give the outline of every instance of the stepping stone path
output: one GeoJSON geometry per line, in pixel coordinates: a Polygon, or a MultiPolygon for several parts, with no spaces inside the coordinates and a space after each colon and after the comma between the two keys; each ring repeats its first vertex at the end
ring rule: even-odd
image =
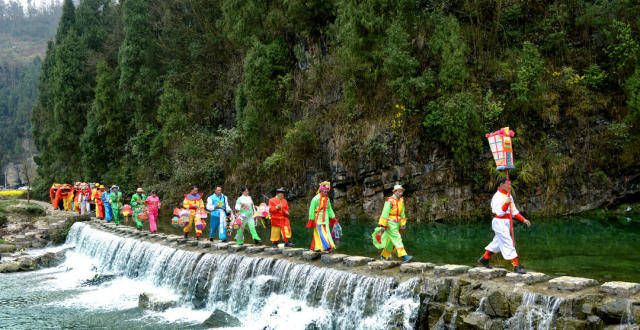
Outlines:
{"type": "Polygon", "coordinates": [[[314,251],[310,251],[304,251],[302,254],[302,259],[304,260],[311,261],[320,258],[321,253],[314,251]]]}
{"type": "Polygon", "coordinates": [[[343,264],[349,267],[353,267],[366,265],[370,262],[374,261],[374,259],[369,257],[357,256],[349,256],[343,259],[343,264]]]}
{"type": "Polygon", "coordinates": [[[549,278],[549,276],[543,273],[535,272],[528,272],[525,274],[520,274],[512,272],[507,272],[505,279],[510,282],[516,282],[528,284],[532,284],[547,281],[549,278]]]}
{"type": "Polygon", "coordinates": [[[281,254],[283,249],[278,247],[278,248],[269,247],[264,249],[264,252],[271,255],[280,254],[281,254]]]}
{"type": "Polygon", "coordinates": [[[306,250],[307,249],[301,248],[287,248],[283,249],[282,253],[287,257],[301,256],[306,250]]]}
{"type": "Polygon", "coordinates": [[[368,263],[368,267],[373,270],[383,270],[399,266],[401,263],[398,261],[386,261],[381,260],[377,261],[373,261],[368,263]]]}
{"type": "Polygon", "coordinates": [[[569,291],[577,291],[589,287],[597,285],[598,283],[596,280],[585,278],[566,276],[560,276],[562,277],[555,278],[549,281],[549,288],[553,289],[569,291]]]}
{"type": "Polygon", "coordinates": [[[502,268],[491,268],[491,269],[483,267],[475,267],[468,271],[470,277],[477,279],[491,279],[501,277],[503,277],[507,274],[507,270],[502,268]]]}
{"type": "Polygon", "coordinates": [[[467,272],[471,267],[463,265],[459,265],[447,264],[448,265],[436,266],[434,269],[434,274],[440,276],[454,276],[463,274],[467,272]]]}
{"type": "Polygon", "coordinates": [[[321,262],[325,264],[333,264],[342,262],[343,259],[350,256],[343,254],[324,254],[322,255],[321,256],[321,262]]]}
{"type": "Polygon", "coordinates": [[[198,247],[201,248],[207,248],[211,247],[211,242],[209,241],[200,241],[202,242],[198,242],[198,247]]]}
{"type": "Polygon", "coordinates": [[[259,253],[264,251],[266,247],[264,246],[256,245],[254,246],[248,246],[246,250],[244,251],[247,253],[253,254],[255,253],[259,253]]]}
{"type": "Polygon", "coordinates": [[[233,244],[228,246],[228,250],[231,252],[237,252],[242,251],[246,249],[246,246],[242,245],[233,244]]]}
{"type": "Polygon", "coordinates": [[[413,262],[410,263],[400,264],[400,271],[404,273],[409,273],[413,274],[422,273],[426,271],[432,270],[435,266],[433,263],[413,262]]]}
{"type": "Polygon", "coordinates": [[[232,243],[226,242],[222,242],[218,243],[212,244],[212,248],[216,250],[227,250],[229,246],[232,243]]]}
{"type": "Polygon", "coordinates": [[[633,295],[640,292],[640,283],[625,282],[615,281],[607,282],[601,285],[600,290],[602,292],[618,296],[622,296],[624,297],[633,295]]]}

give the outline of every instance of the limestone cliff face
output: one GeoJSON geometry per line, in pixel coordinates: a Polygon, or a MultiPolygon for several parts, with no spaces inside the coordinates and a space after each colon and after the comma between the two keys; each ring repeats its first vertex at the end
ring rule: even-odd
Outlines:
{"type": "MultiPolygon", "coordinates": [[[[401,183],[407,189],[405,193],[408,215],[412,220],[420,222],[483,217],[490,216],[489,202],[495,190],[495,173],[491,174],[492,160],[487,150],[486,158],[479,159],[472,180],[461,174],[446,151],[434,146],[427,141],[399,141],[393,134],[378,130],[363,135],[378,134],[378,142],[385,146],[379,155],[362,152],[354,159],[347,159],[341,155],[339,138],[328,137],[323,145],[325,158],[316,162],[317,166],[308,168],[306,174],[291,191],[291,198],[307,198],[320,180],[330,179],[334,187],[333,196],[334,206],[342,216],[378,218],[385,199],[390,194],[394,184],[401,183]]],[[[562,177],[559,184],[555,182],[556,178],[544,178],[537,184],[528,184],[518,177],[520,168],[514,171],[514,195],[520,208],[525,214],[550,216],[576,213],[614,204],[620,201],[637,198],[640,188],[640,174],[631,171],[621,175],[607,175],[596,169],[591,173],[575,166],[562,177]]],[[[585,162],[580,149],[576,147],[571,162],[585,162]]],[[[522,155],[527,151],[520,149],[522,155]]]]}

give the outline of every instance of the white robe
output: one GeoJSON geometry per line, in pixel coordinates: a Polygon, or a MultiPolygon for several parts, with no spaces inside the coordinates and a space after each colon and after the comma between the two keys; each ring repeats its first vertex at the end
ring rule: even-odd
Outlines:
{"type": "MultiPolygon", "coordinates": [[[[492,228],[494,232],[494,237],[491,243],[484,248],[493,253],[500,252],[505,260],[512,260],[518,256],[511,235],[510,226],[510,222],[508,218],[504,219],[502,218],[494,217],[492,221],[492,228]]],[[[512,197],[512,201],[510,207],[505,211],[502,210],[502,206],[506,203],[507,195],[498,190],[494,195],[491,202],[491,208],[494,215],[502,217],[511,213],[514,218],[519,212],[512,197]]]]}

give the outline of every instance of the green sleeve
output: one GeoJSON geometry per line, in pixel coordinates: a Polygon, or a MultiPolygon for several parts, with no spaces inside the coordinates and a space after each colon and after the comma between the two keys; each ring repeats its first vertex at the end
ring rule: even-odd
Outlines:
{"type": "Polygon", "coordinates": [[[327,202],[328,203],[327,208],[327,214],[329,219],[331,219],[335,218],[335,214],[332,208],[332,205],[329,199],[327,202]]]}
{"type": "Polygon", "coordinates": [[[315,211],[318,206],[318,202],[319,200],[316,195],[311,201],[309,210],[309,214],[308,219],[313,220],[315,220],[315,211]]]}
{"type": "Polygon", "coordinates": [[[401,216],[402,219],[406,219],[405,213],[406,207],[406,203],[405,205],[403,201],[403,206],[401,216]]]}
{"type": "Polygon", "coordinates": [[[391,209],[391,203],[388,201],[386,201],[383,208],[382,212],[381,217],[387,219],[389,218],[389,216],[391,209]]]}

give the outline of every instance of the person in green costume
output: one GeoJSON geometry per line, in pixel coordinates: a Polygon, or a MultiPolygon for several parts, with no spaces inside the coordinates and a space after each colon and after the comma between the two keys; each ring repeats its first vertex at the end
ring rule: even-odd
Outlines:
{"type": "Polygon", "coordinates": [[[381,256],[381,260],[387,260],[391,257],[393,252],[397,253],[398,257],[402,259],[402,262],[409,262],[414,258],[406,253],[402,239],[401,234],[406,228],[406,221],[404,200],[402,196],[405,189],[399,184],[394,186],[392,196],[388,198],[384,205],[382,214],[379,220],[378,227],[372,236],[374,246],[382,249],[381,256]]]}
{"type": "Polygon", "coordinates": [[[141,230],[143,227],[143,222],[139,218],[140,213],[142,213],[145,207],[145,201],[147,197],[143,189],[141,188],[137,188],[136,193],[132,197],[130,203],[132,207],[133,213],[133,217],[135,221],[135,225],[138,230],[141,230]]]}
{"type": "Polygon", "coordinates": [[[115,185],[113,185],[110,190],[111,190],[109,197],[109,201],[111,205],[113,214],[113,220],[116,225],[120,225],[119,224],[121,217],[120,211],[123,205],[123,200],[122,202],[123,197],[119,187],[115,185]]]}
{"type": "Polygon", "coordinates": [[[249,191],[247,187],[243,187],[241,191],[242,191],[242,195],[237,199],[235,205],[235,209],[242,220],[242,227],[238,229],[235,238],[237,244],[241,246],[244,242],[244,229],[248,228],[251,235],[253,239],[256,244],[260,244],[261,240],[256,230],[254,215],[254,205],[251,196],[249,195],[249,191]]]}

